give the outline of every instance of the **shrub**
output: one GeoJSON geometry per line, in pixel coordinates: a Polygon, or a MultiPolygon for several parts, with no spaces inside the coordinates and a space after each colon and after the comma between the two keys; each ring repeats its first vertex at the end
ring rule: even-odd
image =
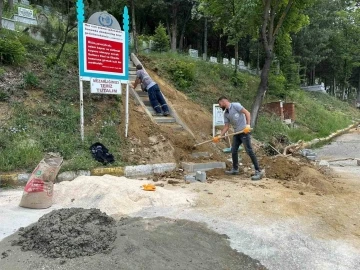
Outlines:
{"type": "Polygon", "coordinates": [[[166,30],[164,26],[160,23],[158,27],[157,27],[155,31],[155,35],[153,36],[154,42],[154,50],[160,52],[169,51],[170,47],[169,41],[169,37],[166,33],[166,30]]]}
{"type": "Polygon", "coordinates": [[[172,78],[175,82],[177,86],[181,88],[185,88],[190,87],[195,78],[195,64],[190,62],[188,62],[181,60],[175,59],[175,60],[169,63],[165,66],[166,71],[170,74],[172,78]]]}
{"type": "Polygon", "coordinates": [[[2,37],[0,37],[0,62],[4,64],[18,64],[22,63],[25,59],[25,55],[26,51],[23,45],[17,40],[12,40],[2,37]]]}
{"type": "Polygon", "coordinates": [[[25,87],[35,87],[39,85],[39,81],[37,76],[32,72],[29,72],[25,73],[24,77],[24,81],[25,87]]]}

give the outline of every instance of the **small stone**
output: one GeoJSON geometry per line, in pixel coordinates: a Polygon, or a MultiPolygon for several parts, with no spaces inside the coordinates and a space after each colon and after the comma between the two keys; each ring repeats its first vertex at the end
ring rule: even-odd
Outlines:
{"type": "Polygon", "coordinates": [[[66,260],[61,260],[60,263],[60,265],[64,265],[66,262],[66,260]]]}
{"type": "Polygon", "coordinates": [[[126,234],[125,233],[121,233],[120,236],[126,236],[126,234]]]}
{"type": "Polygon", "coordinates": [[[318,196],[322,196],[322,194],[318,192],[318,193],[315,194],[318,196]]]}
{"type": "Polygon", "coordinates": [[[74,202],[75,201],[74,197],[72,200],[71,198],[71,202],[74,202]]]}
{"type": "Polygon", "coordinates": [[[164,183],[158,183],[156,184],[155,185],[155,186],[164,187],[164,183]]]}
{"type": "Polygon", "coordinates": [[[264,200],[263,203],[266,203],[264,200]]]}
{"type": "Polygon", "coordinates": [[[208,192],[209,196],[210,195],[214,194],[212,192],[208,192]]]}
{"type": "Polygon", "coordinates": [[[179,184],[180,184],[180,182],[175,180],[168,180],[168,184],[174,184],[172,185],[179,184]]]}
{"type": "Polygon", "coordinates": [[[305,195],[305,193],[301,191],[301,192],[298,193],[301,195],[305,195]]]}

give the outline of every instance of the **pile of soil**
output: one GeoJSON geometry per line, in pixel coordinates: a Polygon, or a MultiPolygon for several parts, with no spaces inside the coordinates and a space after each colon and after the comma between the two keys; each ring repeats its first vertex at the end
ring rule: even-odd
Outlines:
{"type": "Polygon", "coordinates": [[[19,239],[12,242],[12,245],[21,246],[22,251],[33,251],[45,257],[58,258],[75,258],[81,256],[91,256],[100,253],[110,252],[116,237],[115,220],[98,209],[70,208],[66,209],[55,210],[43,216],[34,224],[28,227],[19,229],[19,239]]]}
{"type": "Polygon", "coordinates": [[[260,165],[265,169],[266,173],[266,177],[275,179],[284,180],[295,180],[299,176],[301,168],[306,165],[297,160],[290,157],[281,156],[277,156],[269,157],[265,156],[259,158],[260,165]]]}
{"type": "Polygon", "coordinates": [[[332,181],[327,177],[319,171],[314,168],[308,167],[302,167],[300,171],[300,173],[297,177],[296,180],[305,190],[314,191],[315,191],[322,195],[323,194],[333,194],[338,192],[332,181]]]}

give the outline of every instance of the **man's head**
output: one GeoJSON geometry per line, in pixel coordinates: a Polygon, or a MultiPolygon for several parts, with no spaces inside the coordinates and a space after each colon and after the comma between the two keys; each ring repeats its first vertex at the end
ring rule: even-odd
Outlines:
{"type": "Polygon", "coordinates": [[[229,108],[230,104],[230,103],[227,97],[223,96],[222,96],[218,99],[218,103],[220,107],[224,110],[229,108]]]}
{"type": "Polygon", "coordinates": [[[137,70],[139,70],[143,69],[142,65],[138,64],[136,67],[137,70]]]}

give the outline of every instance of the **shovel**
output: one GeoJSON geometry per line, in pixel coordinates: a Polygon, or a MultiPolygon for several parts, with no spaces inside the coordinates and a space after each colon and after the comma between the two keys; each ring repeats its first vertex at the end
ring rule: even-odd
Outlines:
{"type": "MultiPolygon", "coordinates": [[[[243,133],[244,130],[242,130],[240,131],[226,135],[221,137],[221,139],[231,136],[237,135],[238,134],[243,133]]],[[[208,140],[201,143],[196,144],[193,146],[194,148],[198,146],[212,142],[214,140],[210,139],[212,140],[208,140]]],[[[252,130],[252,129],[253,128],[249,129],[252,130]]]]}

